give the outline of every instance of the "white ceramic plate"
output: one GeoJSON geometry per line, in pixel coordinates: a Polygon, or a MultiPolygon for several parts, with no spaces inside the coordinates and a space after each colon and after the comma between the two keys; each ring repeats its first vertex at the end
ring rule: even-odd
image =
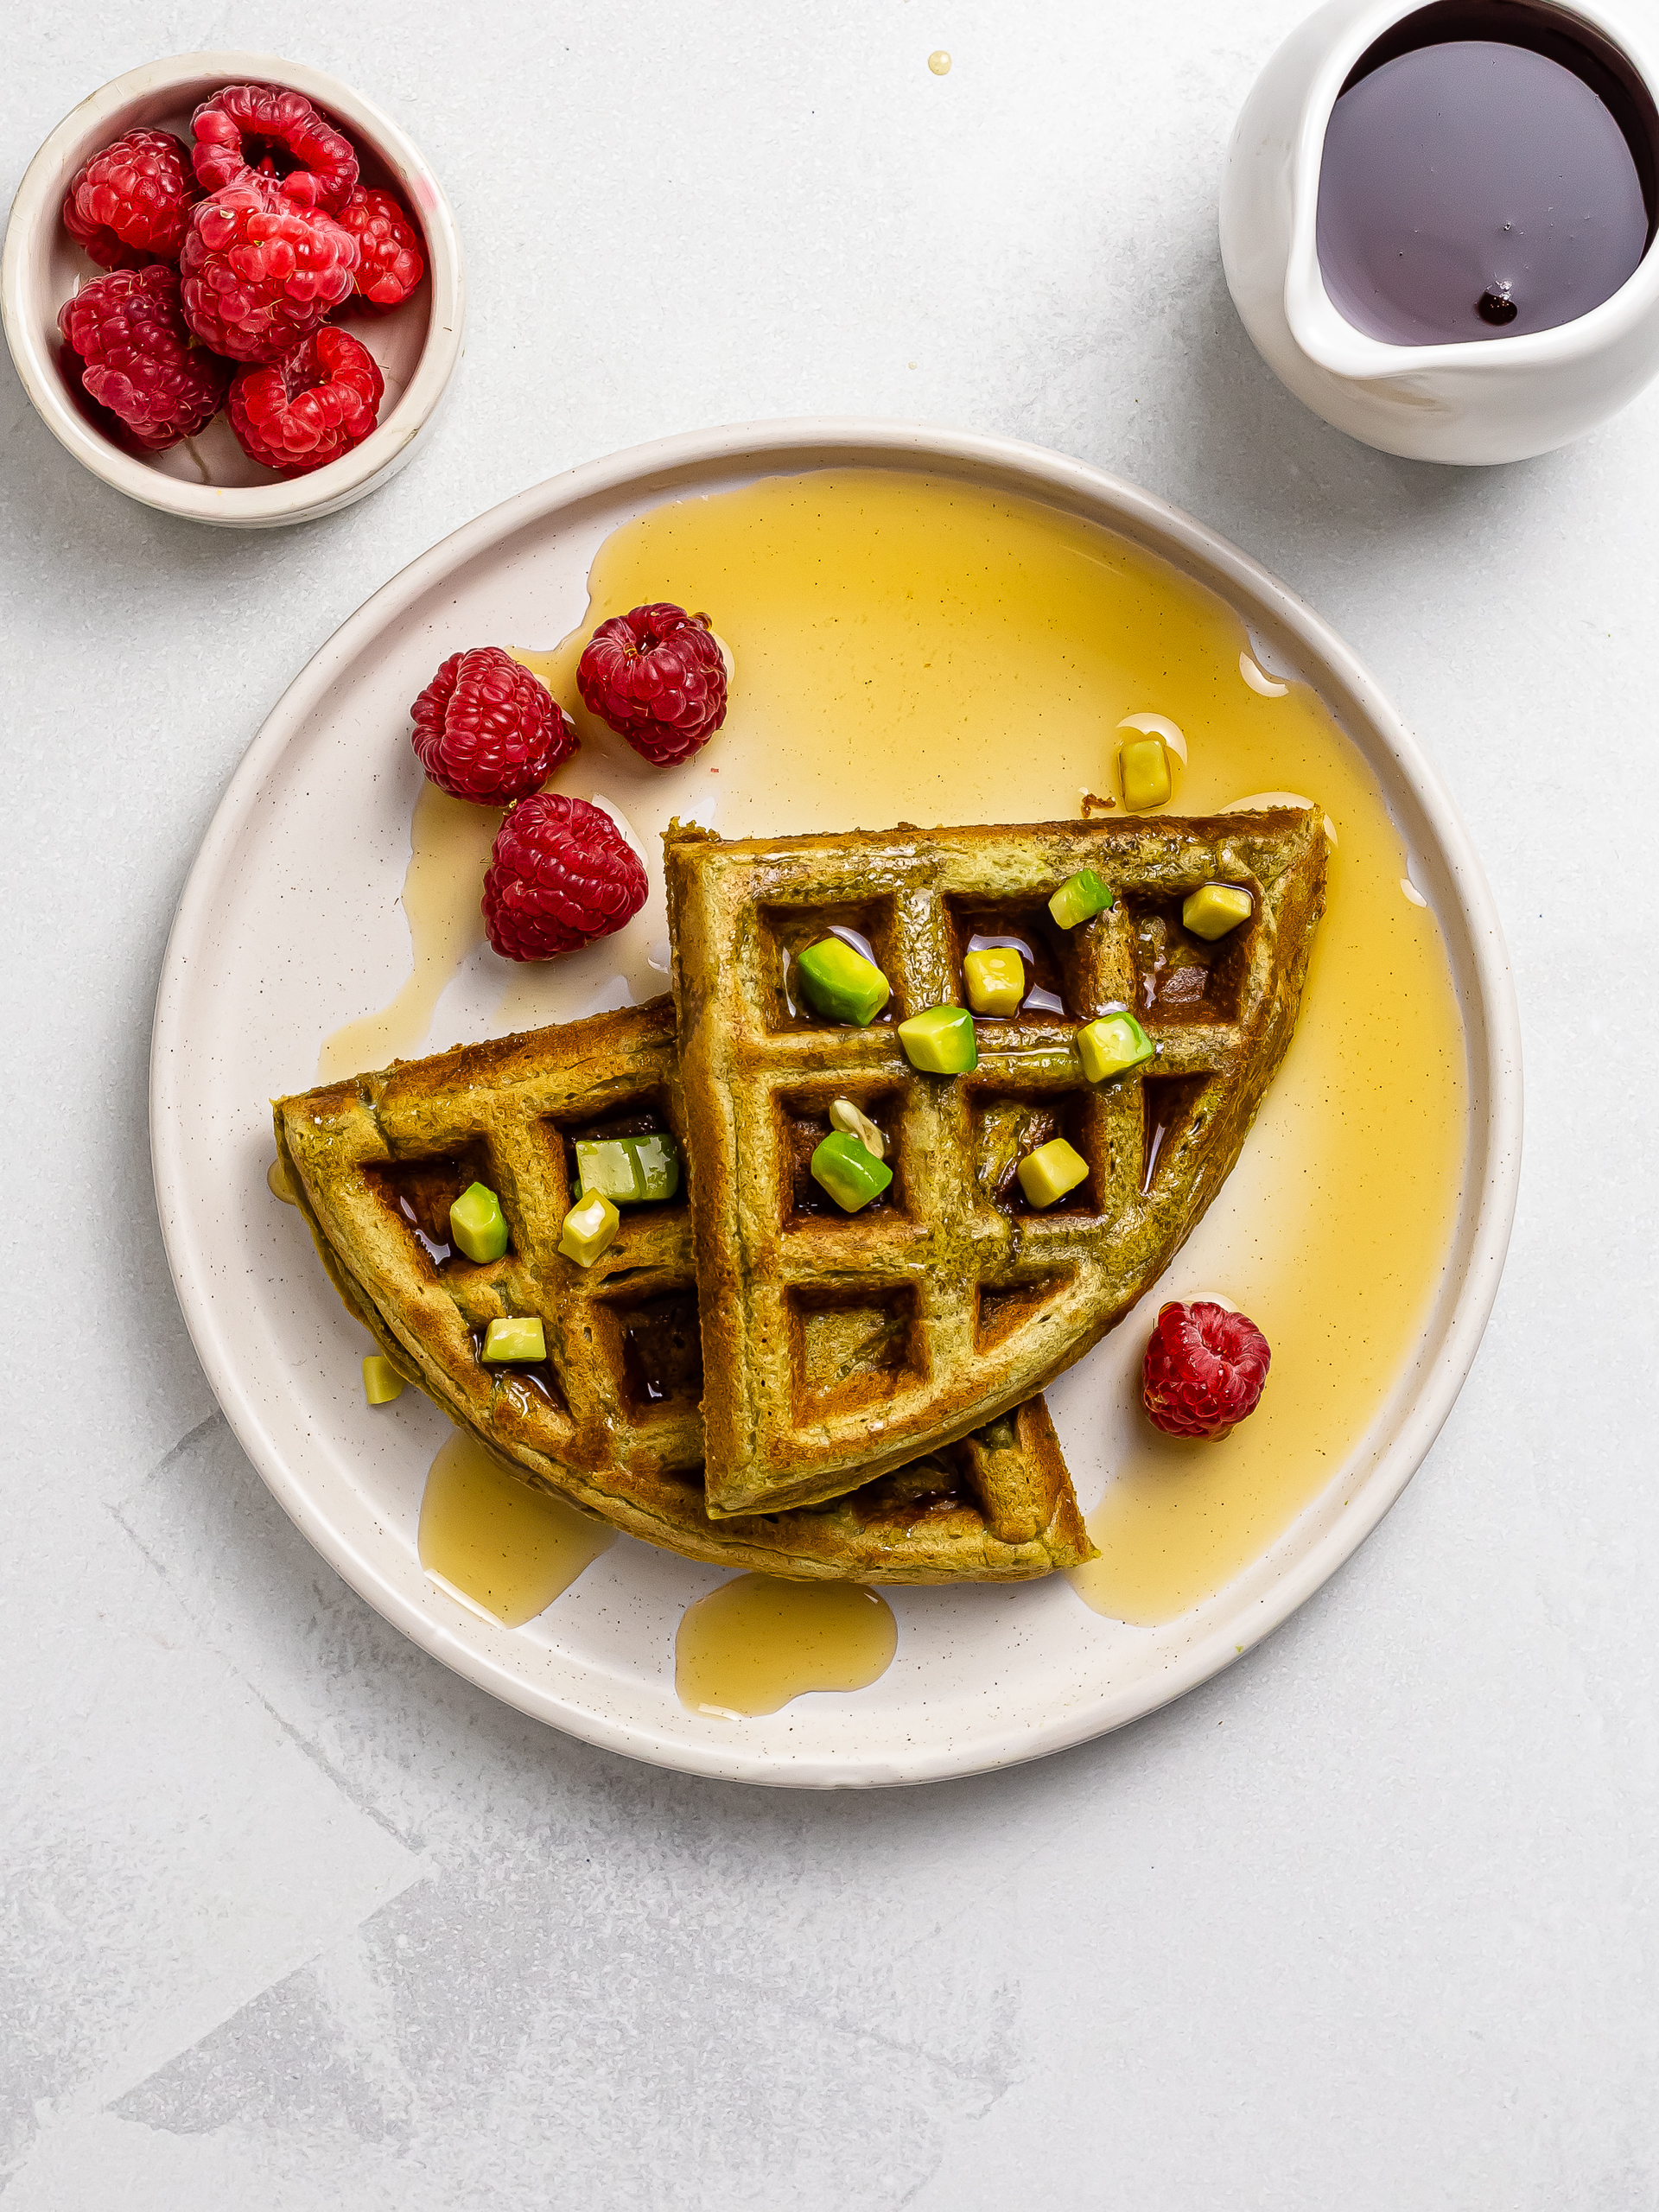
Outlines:
{"type": "MultiPolygon", "coordinates": [[[[152,1147],[160,1211],[181,1306],[208,1376],[238,1437],[275,1494],[321,1554],[387,1618],[461,1675],[526,1712],[607,1748],[712,1776],[821,1788],[909,1783],[993,1768],[1078,1742],[1145,1714],[1212,1675],[1283,1620],[1351,1554],[1399,1495],[1438,1432],[1468,1370],[1496,1293],[1520,1166],[1521,1096],[1518,1027],[1500,931],[1478,861],[1432,769],[1366,675],[1328,627],[1241,553],[1146,493],[1064,457],[1012,443],[884,423],[816,421],[715,430],[661,442],[573,471],[487,513],[418,560],[365,604],[297,678],[249,750],[203,842],[172,931],[158,998],[152,1059],[152,1147]],[[660,501],[826,466],[908,467],[1034,498],[1112,528],[1193,575],[1228,600],[1276,666],[1309,680],[1356,742],[1377,779],[1446,938],[1469,1045],[1469,1164],[1440,1288],[1414,1351],[1348,1463],[1263,1556],[1207,1602],[1162,1628],[1132,1628],[1095,1615],[1058,1576],[1033,1586],[893,1591],[899,1652],[881,1681],[857,1695],[809,1694],[768,1717],[736,1720],[686,1709],[674,1691],[674,1633],[686,1604],[724,1575],[622,1538],[527,1630],[486,1624],[426,1580],[415,1549],[423,1478],[448,1422],[411,1393],[390,1420],[363,1405],[354,1353],[366,1348],[322,1275],[296,1215],[268,1198],[269,1097],[308,1083],[321,1033],[390,998],[409,969],[400,894],[418,774],[404,739],[407,704],[444,652],[478,641],[550,644],[582,619],[590,559],[617,525],[660,501]]],[[[1085,1499],[1103,1475],[1082,1377],[1099,1399],[1102,1348],[1049,1395],[1085,1499]]]]}

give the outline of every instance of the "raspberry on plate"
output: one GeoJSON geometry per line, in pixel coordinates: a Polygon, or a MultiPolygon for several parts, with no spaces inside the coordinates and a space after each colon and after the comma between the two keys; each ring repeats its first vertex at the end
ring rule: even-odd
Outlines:
{"type": "Polygon", "coordinates": [[[131,440],[144,451],[161,452],[200,432],[222,405],[230,373],[228,365],[193,345],[181,308],[180,279],[170,265],[156,262],[140,269],[117,270],[92,281],[59,310],[59,330],[79,365],[81,387],[88,398],[117,416],[131,440]]]}
{"type": "Polygon", "coordinates": [[[177,261],[191,207],[199,197],[188,148],[176,136],[165,131],[141,129],[128,132],[85,162],[70,183],[61,210],[65,229],[97,264],[107,270],[139,267],[154,261],[177,261]]]}
{"type": "Polygon", "coordinates": [[[623,927],[645,903],[647,887],[645,866],[607,813],[585,802],[560,794],[538,794],[510,810],[496,838],[484,888],[483,910],[489,942],[499,955],[518,961],[548,959],[575,950],[623,927]]]}
{"type": "Polygon", "coordinates": [[[181,251],[180,270],[184,314],[194,333],[212,350],[238,362],[267,362],[286,353],[350,295],[359,257],[356,240],[321,210],[302,205],[270,178],[251,175],[199,203],[192,212],[181,251]]]}
{"type": "Polygon", "coordinates": [[[245,84],[224,87],[197,108],[192,118],[195,177],[206,193],[213,194],[257,174],[278,181],[297,204],[317,205],[334,215],[344,207],[358,181],[359,162],[350,140],[301,94],[272,85],[245,84]]]}
{"type": "Polygon", "coordinates": [[[357,187],[353,192],[337,218],[357,240],[360,252],[353,295],[378,308],[390,308],[401,304],[421,282],[425,271],[422,238],[404,205],[392,194],[381,188],[357,187]]]}
{"type": "Polygon", "coordinates": [[[676,605],[659,603],[639,607],[600,625],[582,652],[577,671],[578,688],[585,705],[630,742],[634,750],[656,765],[678,765],[697,751],[721,726],[728,708],[728,676],[725,657],[704,616],[692,616],[676,605]]]}
{"type": "Polygon", "coordinates": [[[578,747],[567,718],[541,681],[498,646],[486,646],[454,653],[446,659],[411,707],[413,747],[429,778],[455,798],[504,806],[530,798],[578,747]]]}
{"type": "Polygon", "coordinates": [[[1147,1415],[1160,1430],[1177,1437],[1219,1440],[1256,1409],[1272,1357],[1264,1336],[1247,1317],[1207,1300],[1188,1305],[1173,1301],[1163,1305],[1145,1355],[1142,1398],[1147,1415]]]}
{"type": "Polygon", "coordinates": [[[249,457],[289,477],[308,473],[345,455],[375,429],[385,383],[378,364],[360,341],[346,332],[326,325],[305,337],[276,361],[242,368],[231,383],[227,410],[232,431],[249,457]]]}

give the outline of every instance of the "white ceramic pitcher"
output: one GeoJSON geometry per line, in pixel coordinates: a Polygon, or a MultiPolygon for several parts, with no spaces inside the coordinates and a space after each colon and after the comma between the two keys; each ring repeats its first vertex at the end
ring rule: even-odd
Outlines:
{"type": "MultiPolygon", "coordinates": [[[[1337,310],[1324,284],[1316,245],[1316,216],[1324,144],[1332,108],[1352,68],[1381,37],[1423,10],[1422,0],[1330,0],[1279,48],[1253,87],[1236,124],[1224,168],[1219,216],[1226,278],[1239,313],[1258,350],[1290,390],[1329,423],[1374,447],[1411,458],[1484,465],[1535,456],[1583,434],[1626,404],[1659,369],[1659,240],[1618,291],[1580,318],[1516,337],[1426,346],[1389,344],[1360,332],[1337,310]]],[[[1659,106],[1659,79],[1639,31],[1603,0],[1580,0],[1573,8],[1553,8],[1566,31],[1608,41],[1659,106]]]]}

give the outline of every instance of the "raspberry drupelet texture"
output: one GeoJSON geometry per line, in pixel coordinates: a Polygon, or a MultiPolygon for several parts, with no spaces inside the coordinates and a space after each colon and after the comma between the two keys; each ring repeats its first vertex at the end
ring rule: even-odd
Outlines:
{"type": "Polygon", "coordinates": [[[362,342],[346,332],[324,325],[275,362],[242,369],[231,382],[227,410],[232,430],[248,457],[290,477],[310,473],[347,453],[374,430],[385,385],[379,368],[362,342]]]}
{"type": "Polygon", "coordinates": [[[180,279],[171,266],[156,262],[140,269],[113,271],[90,283],[59,311],[59,330],[79,365],[80,385],[87,397],[118,418],[130,439],[143,451],[161,452],[203,429],[224,401],[230,372],[228,365],[194,346],[181,311],[180,279]]]}
{"type": "Polygon", "coordinates": [[[118,416],[92,399],[85,388],[83,362],[72,346],[64,341],[59,347],[60,371],[77,411],[96,431],[122,450],[137,454],[154,450],[141,442],[118,416]]]}
{"type": "Polygon", "coordinates": [[[180,270],[184,314],[192,329],[207,347],[238,362],[270,362],[286,353],[351,294],[358,258],[357,241],[327,215],[298,203],[269,178],[251,175],[200,203],[193,209],[181,251],[180,270]]]}
{"type": "Polygon", "coordinates": [[[692,616],[676,605],[662,603],[644,606],[601,624],[582,652],[576,678],[582,701],[645,758],[657,765],[677,766],[699,749],[721,726],[728,708],[728,676],[724,655],[704,616],[692,616]]]}
{"type": "Polygon", "coordinates": [[[1264,1335],[1247,1317],[1207,1300],[1187,1304],[1172,1302],[1163,1305],[1145,1355],[1142,1402],[1154,1424],[1166,1433],[1183,1438],[1219,1440],[1257,1408],[1272,1356],[1264,1335]]]}
{"type": "Polygon", "coordinates": [[[104,269],[136,268],[155,261],[176,262],[192,207],[199,197],[188,150],[180,138],[166,131],[141,129],[130,131],[90,157],[72,180],[62,207],[62,220],[71,237],[104,269]]]}
{"type": "Polygon", "coordinates": [[[454,798],[503,806],[529,798],[578,747],[567,718],[541,681],[499,647],[486,646],[456,653],[447,658],[411,707],[413,747],[428,776],[454,798]]]}
{"type": "Polygon", "coordinates": [[[358,182],[359,162],[350,141],[302,95],[274,86],[245,84],[224,87],[197,108],[192,118],[193,160],[196,178],[205,193],[214,194],[255,174],[277,181],[296,204],[320,206],[331,215],[340,212],[358,182]]]}
{"type": "Polygon", "coordinates": [[[359,186],[352,194],[337,218],[358,241],[359,254],[354,295],[378,308],[389,308],[400,305],[420,283],[425,270],[422,239],[406,207],[389,191],[359,186]]]}
{"type": "Polygon", "coordinates": [[[644,904],[647,891],[645,866],[607,813],[588,803],[560,794],[539,794],[510,810],[498,835],[484,885],[483,910],[489,942],[499,955],[521,962],[556,957],[622,928],[644,904]]]}

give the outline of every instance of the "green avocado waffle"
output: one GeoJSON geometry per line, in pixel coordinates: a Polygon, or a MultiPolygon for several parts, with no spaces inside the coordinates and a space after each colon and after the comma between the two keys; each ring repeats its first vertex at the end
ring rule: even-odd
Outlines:
{"type": "Polygon", "coordinates": [[[697,1199],[693,1224],[704,1360],[705,1495],[715,1516],[780,1510],[825,1498],[985,1424],[1039,1390],[1099,1340],[1161,1274],[1229,1174],[1293,1031],[1324,893],[1326,842],[1319,810],[1300,805],[1234,814],[722,842],[702,830],[670,828],[665,863],[681,1067],[697,1199]],[[1022,997],[1011,1014],[969,1022],[964,1006],[970,952],[1020,946],[1022,997]],[[841,1128],[851,1108],[872,1128],[877,1149],[861,1157],[841,1128]]]}
{"type": "Polygon", "coordinates": [[[671,1001],[450,1051],[275,1102],[277,1150],[325,1268],[391,1362],[522,1478],[560,1494],[622,1530],[700,1560],[801,1579],[840,1578],[892,1583],[1029,1579],[1092,1556],[1052,1424],[1040,1399],[861,1485],[824,1506],[713,1522],[702,1495],[702,1366],[687,1182],[677,1174],[639,1187],[664,1194],[621,1206],[615,1240],[587,1268],[560,1251],[580,1159],[671,1157],[696,1148],[678,1082],[671,1001]],[[477,1185],[498,1199],[506,1249],[479,1260],[457,1249],[450,1210],[477,1185]],[[543,1357],[488,1363],[492,1324],[539,1324],[543,1357]]]}

